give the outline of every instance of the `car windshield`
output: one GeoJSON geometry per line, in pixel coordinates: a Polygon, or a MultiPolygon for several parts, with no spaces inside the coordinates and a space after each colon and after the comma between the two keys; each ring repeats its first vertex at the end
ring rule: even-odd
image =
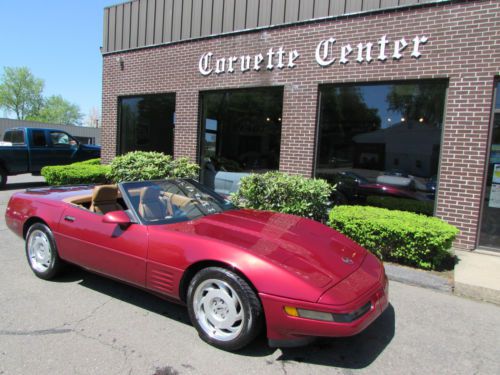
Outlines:
{"type": "Polygon", "coordinates": [[[218,213],[235,208],[230,202],[211,190],[192,180],[158,180],[156,181],[151,181],[129,182],[120,184],[122,192],[132,208],[143,221],[149,224],[158,224],[171,223],[196,219],[200,217],[218,213]]]}

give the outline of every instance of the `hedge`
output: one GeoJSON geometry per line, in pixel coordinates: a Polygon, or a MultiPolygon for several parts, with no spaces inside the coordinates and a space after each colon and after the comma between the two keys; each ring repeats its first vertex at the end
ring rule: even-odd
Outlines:
{"type": "Polygon", "coordinates": [[[453,226],[437,218],[407,212],[390,210],[381,208],[364,206],[337,206],[330,211],[328,225],[339,231],[374,253],[382,260],[391,261],[406,265],[432,270],[446,268],[453,263],[454,258],[450,251],[452,243],[459,231],[453,226]]]}
{"type": "Polygon", "coordinates": [[[434,201],[419,201],[405,198],[401,198],[381,196],[368,196],[366,201],[366,205],[396,210],[412,212],[429,216],[433,216],[434,210],[434,201]]]}
{"type": "Polygon", "coordinates": [[[74,163],[69,165],[53,166],[47,166],[42,168],[41,173],[49,185],[69,185],[76,184],[99,183],[105,183],[109,181],[107,175],[110,170],[110,166],[100,164],[100,159],[92,159],[86,161],[74,163]]]}
{"type": "Polygon", "coordinates": [[[326,219],[330,201],[330,197],[333,187],[323,180],[319,179],[311,179],[296,175],[291,175],[280,172],[269,172],[262,174],[253,174],[243,177],[240,182],[241,184],[238,192],[232,195],[232,201],[239,207],[273,211],[297,215],[321,221],[326,219]]]}
{"type": "Polygon", "coordinates": [[[170,156],[159,152],[154,152],[134,151],[114,158],[111,163],[109,177],[113,182],[130,181],[138,181],[169,178],[194,178],[198,177],[199,165],[190,162],[187,158],[182,158],[174,159],[170,156]]]}

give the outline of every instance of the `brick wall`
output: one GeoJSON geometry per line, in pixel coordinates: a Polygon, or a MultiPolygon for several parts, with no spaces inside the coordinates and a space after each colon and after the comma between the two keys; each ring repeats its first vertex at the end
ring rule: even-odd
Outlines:
{"type": "Polygon", "coordinates": [[[475,246],[478,228],[495,75],[500,71],[500,1],[465,1],[348,17],[299,25],[156,47],[104,56],[103,79],[103,159],[108,162],[115,155],[117,135],[117,104],[119,96],[168,92],[176,92],[176,122],[174,146],[175,156],[187,156],[196,162],[198,145],[198,130],[199,92],[205,90],[277,85],[284,86],[284,94],[280,166],[281,170],[310,176],[314,168],[318,86],[325,83],[368,82],[443,78],[449,80],[449,86],[441,152],[441,165],[437,203],[437,215],[460,228],[461,233],[456,241],[455,246],[471,249],[475,246]],[[275,50],[281,46],[287,51],[298,50],[300,55],[294,68],[253,71],[203,75],[198,72],[198,60],[203,53],[212,52],[215,58],[245,55],[265,54],[271,47],[275,50]],[[416,36],[427,36],[430,40],[420,48],[422,55],[418,60],[410,57],[411,43],[405,51],[401,60],[392,60],[392,49],[385,64],[376,60],[379,51],[377,42],[384,34],[391,41],[404,37],[409,43],[416,36]],[[354,50],[347,65],[339,64],[339,55],[335,64],[322,68],[315,61],[315,50],[318,42],[331,37],[336,39],[334,50],[337,54],[343,44],[350,43],[354,50]],[[368,42],[374,43],[372,63],[357,63],[355,45],[368,42]],[[119,56],[124,60],[124,70],[116,60],[119,56]]]}

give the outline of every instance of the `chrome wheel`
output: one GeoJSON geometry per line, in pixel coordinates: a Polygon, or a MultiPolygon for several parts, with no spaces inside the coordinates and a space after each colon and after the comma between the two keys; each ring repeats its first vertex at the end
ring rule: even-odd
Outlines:
{"type": "Polygon", "coordinates": [[[30,232],[27,242],[28,256],[31,266],[34,270],[42,273],[47,271],[50,267],[53,261],[53,257],[51,245],[49,240],[47,236],[43,231],[37,229],[30,232]]]}
{"type": "Polygon", "coordinates": [[[228,341],[233,340],[239,336],[243,328],[245,319],[245,312],[240,298],[237,293],[227,282],[216,279],[208,279],[199,284],[194,292],[193,301],[193,307],[196,319],[203,331],[211,338],[221,341],[228,341]]]}

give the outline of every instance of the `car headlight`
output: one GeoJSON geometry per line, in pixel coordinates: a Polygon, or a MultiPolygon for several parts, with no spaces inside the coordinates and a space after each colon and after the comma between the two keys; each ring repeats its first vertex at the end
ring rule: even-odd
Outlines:
{"type": "Polygon", "coordinates": [[[318,311],[302,309],[289,306],[285,306],[285,311],[288,315],[298,317],[316,320],[329,321],[334,321],[333,316],[331,313],[322,312],[318,311]]]}

